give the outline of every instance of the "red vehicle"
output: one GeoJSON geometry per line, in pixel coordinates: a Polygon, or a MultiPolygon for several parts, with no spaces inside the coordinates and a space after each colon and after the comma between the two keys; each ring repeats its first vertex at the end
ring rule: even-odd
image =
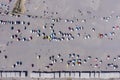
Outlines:
{"type": "Polygon", "coordinates": [[[103,38],[105,36],[103,34],[99,33],[98,36],[99,38],[103,38]]]}

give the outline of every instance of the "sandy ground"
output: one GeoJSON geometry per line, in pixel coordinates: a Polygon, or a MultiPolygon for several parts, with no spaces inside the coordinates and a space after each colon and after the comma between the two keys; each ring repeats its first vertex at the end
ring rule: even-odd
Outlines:
{"type": "MultiPolygon", "coordinates": [[[[118,0],[115,1],[113,0],[63,0],[32,0],[26,0],[25,7],[26,5],[26,12],[19,17],[19,18],[14,16],[12,17],[9,15],[0,15],[0,20],[25,21],[26,23],[28,22],[32,23],[29,25],[25,24],[23,25],[19,24],[21,25],[13,24],[15,25],[7,24],[0,24],[0,49],[3,53],[0,53],[0,69],[3,70],[26,70],[30,72],[36,70],[47,71],[56,70],[54,71],[71,70],[87,71],[89,70],[93,71],[94,70],[120,70],[120,63],[119,65],[120,60],[116,58],[116,61],[113,61],[113,59],[118,57],[120,51],[120,47],[119,43],[120,39],[120,31],[118,30],[112,30],[113,25],[114,26],[119,26],[120,22],[119,23],[119,18],[116,18],[116,16],[120,15],[120,4],[119,6],[120,1],[118,0]],[[42,33],[43,32],[45,32],[48,36],[51,32],[51,28],[50,30],[51,23],[55,23],[54,29],[58,37],[62,37],[57,32],[61,31],[65,33],[70,33],[74,36],[74,40],[67,41],[66,39],[63,41],[58,42],[56,41],[50,41],[41,39],[44,37],[37,37],[36,34],[30,33],[30,30],[35,29],[40,29],[42,33]],[[71,54],[74,53],[77,55],[80,55],[80,59],[82,59],[82,61],[88,57],[88,56],[92,56],[92,58],[85,63],[84,64],[83,61],[81,66],[75,65],[74,68],[71,64],[68,68],[66,65],[68,60],[70,60],[73,58],[69,58],[69,54],[71,54]],[[20,35],[23,37],[29,38],[29,36],[33,36],[33,39],[29,41],[18,41],[15,39],[11,39],[10,36],[15,34],[20,35]],[[48,58],[53,55],[54,55],[57,60],[57,63],[55,63],[48,69],[44,68],[47,66],[52,62],[48,58]],[[84,28],[84,30],[76,31],[77,30],[71,31],[69,31],[68,28],[69,27],[75,28],[77,25],[85,27],[84,28]],[[13,69],[11,65],[16,64],[17,61],[22,61],[23,64],[21,66],[17,66],[13,69]],[[97,37],[99,33],[105,34],[107,32],[108,36],[101,39],[97,37]],[[110,63],[114,63],[114,65],[118,65],[118,69],[113,69],[113,67],[108,67],[107,64],[110,63]],[[60,18],[62,19],[58,22],[52,22],[52,19],[57,18],[61,17],[60,18]],[[85,34],[90,34],[92,38],[88,39],[84,39],[85,34]],[[28,18],[26,15],[38,16],[38,18],[28,18]],[[101,19],[104,17],[109,17],[110,15],[110,19],[107,21],[101,19]],[[66,19],[75,21],[73,22],[75,23],[65,22],[66,19]],[[110,36],[109,32],[115,32],[115,36],[110,36]],[[43,26],[47,23],[47,28],[43,30],[43,26]],[[40,59],[36,59],[37,55],[40,55],[41,57],[40,59]],[[108,54],[109,56],[110,54],[110,59],[108,60],[106,59],[108,54]],[[58,58],[57,59],[57,54],[61,54],[60,58],[58,58]],[[62,57],[63,60],[64,59],[63,63],[59,62],[62,57]],[[96,68],[94,67],[95,63],[96,64],[100,65],[96,68]],[[19,33],[17,33],[17,29],[19,29],[22,31],[19,33]],[[82,35],[79,37],[77,37],[77,33],[79,33],[82,35]],[[3,59],[6,54],[8,57],[7,59],[3,59]],[[95,58],[99,58],[97,62],[94,61],[95,58]],[[95,28],[94,32],[90,29],[94,27],[95,28]],[[11,30],[11,26],[14,26],[14,30],[11,30]],[[103,60],[102,64],[99,63],[100,60],[103,60]],[[86,19],[86,22],[82,22],[83,19],[86,19]],[[25,31],[24,28],[26,25],[27,29],[25,31]],[[34,67],[31,67],[31,64],[34,64],[34,67]],[[89,65],[92,64],[92,66],[89,65]]],[[[10,6],[10,11],[12,10],[15,0],[14,0],[10,3],[7,2],[7,0],[1,0],[0,3],[7,4],[10,6]]]]}

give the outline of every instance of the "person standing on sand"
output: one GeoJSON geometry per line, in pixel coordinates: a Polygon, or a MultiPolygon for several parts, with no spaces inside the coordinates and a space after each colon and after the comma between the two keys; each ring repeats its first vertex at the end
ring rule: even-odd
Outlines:
{"type": "Polygon", "coordinates": [[[13,1],[11,0],[9,0],[9,3],[13,1]]]}

